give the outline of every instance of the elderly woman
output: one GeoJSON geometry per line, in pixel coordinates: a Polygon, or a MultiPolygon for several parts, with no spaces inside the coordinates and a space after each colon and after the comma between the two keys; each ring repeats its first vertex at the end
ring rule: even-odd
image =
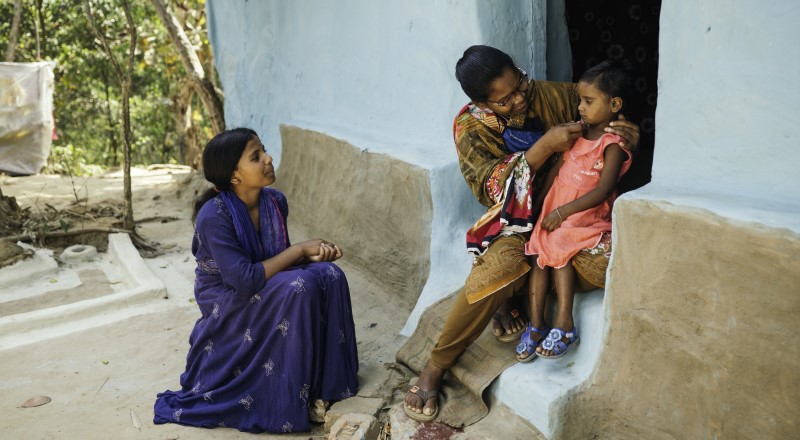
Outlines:
{"type": "MultiPolygon", "coordinates": [[[[486,46],[472,46],[466,50],[456,66],[456,77],[471,102],[460,110],[454,121],[454,136],[462,175],[478,201],[490,209],[467,233],[467,247],[476,257],[473,267],[447,318],[440,337],[416,383],[405,397],[405,413],[417,421],[431,421],[438,415],[438,390],[445,371],[453,366],[469,344],[475,341],[493,317],[495,335],[503,342],[518,341],[526,322],[508,302],[524,284],[530,267],[523,249],[550,183],[544,181],[548,170],[560,153],[569,150],[582,132],[582,125],[576,121],[579,100],[573,84],[530,80],[505,52],[486,46]]],[[[576,267],[576,290],[584,290],[604,286],[610,238],[594,249],[581,251],[573,260],[576,267]]],[[[628,148],[637,144],[639,136],[638,126],[621,118],[606,130],[624,137],[628,148]]]]}
{"type": "Polygon", "coordinates": [[[240,128],[221,132],[210,141],[203,153],[204,175],[215,186],[202,194],[195,204],[196,227],[192,247],[196,262],[195,298],[201,314],[190,336],[185,372],[180,377],[181,390],[160,392],[155,403],[154,424],[174,423],[207,428],[225,426],[249,432],[293,432],[310,430],[309,411],[317,400],[339,400],[353,395],[358,389],[358,358],[348,283],[343,272],[331,262],[343,256],[337,245],[320,239],[290,244],[286,224],[288,205],[284,194],[267,187],[276,181],[272,160],[254,131],[240,128]]]}

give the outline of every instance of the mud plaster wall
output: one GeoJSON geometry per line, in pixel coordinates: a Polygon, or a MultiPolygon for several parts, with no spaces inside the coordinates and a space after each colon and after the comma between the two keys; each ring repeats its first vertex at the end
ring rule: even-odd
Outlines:
{"type": "Polygon", "coordinates": [[[346,253],[346,258],[371,274],[374,279],[402,298],[409,308],[413,306],[428,276],[432,205],[428,171],[386,155],[360,150],[345,142],[320,133],[291,126],[282,126],[281,131],[284,148],[284,159],[277,173],[276,187],[289,195],[289,221],[303,223],[320,238],[326,238],[342,246],[346,253]]]}
{"type": "Polygon", "coordinates": [[[800,428],[800,348],[793,336],[798,332],[800,311],[800,236],[785,229],[768,228],[757,224],[731,221],[704,210],[642,200],[622,200],[615,206],[616,247],[606,299],[608,334],[595,372],[582,389],[560,400],[559,429],[553,438],[638,438],[657,439],[794,438],[800,428]]]}

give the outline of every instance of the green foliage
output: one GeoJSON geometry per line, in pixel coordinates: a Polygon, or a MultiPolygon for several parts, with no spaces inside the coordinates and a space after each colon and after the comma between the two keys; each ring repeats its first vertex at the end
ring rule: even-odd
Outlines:
{"type": "MultiPolygon", "coordinates": [[[[99,166],[117,166],[121,164],[123,145],[121,123],[121,91],[112,64],[93,35],[85,13],[83,0],[24,1],[15,62],[36,62],[36,24],[39,24],[41,59],[55,61],[54,113],[59,140],[53,142],[48,168],[51,172],[66,172],[67,168],[75,175],[85,175],[97,172],[99,166]]],[[[181,163],[182,155],[176,130],[176,102],[180,86],[185,80],[185,72],[167,34],[149,1],[135,0],[130,2],[138,36],[131,101],[132,159],[134,165],[146,165],[154,163],[181,163]]],[[[124,14],[117,0],[92,0],[93,17],[97,26],[106,36],[119,61],[124,67],[128,49],[124,14]]],[[[173,5],[179,18],[186,21],[186,29],[208,70],[211,53],[205,31],[204,0],[179,1],[173,5]]],[[[0,53],[4,54],[8,45],[14,1],[0,1],[0,53]]],[[[206,141],[210,135],[209,124],[201,114],[199,125],[206,141]]],[[[195,97],[195,107],[200,108],[195,97]]]]}
{"type": "Polygon", "coordinates": [[[46,170],[51,173],[58,174],[65,174],[75,176],[89,176],[102,173],[104,169],[99,165],[91,163],[91,159],[87,155],[87,151],[79,147],[76,148],[73,144],[65,144],[60,142],[54,143],[51,149],[47,167],[46,170]]]}

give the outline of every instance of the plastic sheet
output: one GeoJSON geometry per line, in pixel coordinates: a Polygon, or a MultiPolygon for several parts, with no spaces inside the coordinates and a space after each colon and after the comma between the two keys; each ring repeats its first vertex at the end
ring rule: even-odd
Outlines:
{"type": "Polygon", "coordinates": [[[53,74],[54,62],[38,62],[36,63],[0,63],[0,171],[13,175],[26,175],[38,173],[46,163],[50,150],[53,132],[53,74]]]}

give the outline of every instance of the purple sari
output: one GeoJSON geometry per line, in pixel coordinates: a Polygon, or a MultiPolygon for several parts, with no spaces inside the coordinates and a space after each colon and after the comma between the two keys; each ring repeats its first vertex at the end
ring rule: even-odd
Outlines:
{"type": "Polygon", "coordinates": [[[192,250],[197,262],[195,288],[195,298],[202,314],[190,335],[186,369],[180,378],[181,390],[159,393],[155,405],[154,423],[176,423],[207,428],[226,426],[249,432],[296,432],[309,430],[308,406],[316,399],[341,400],[357,393],[357,351],[348,285],[344,273],[333,263],[314,263],[289,268],[266,280],[262,261],[289,247],[286,223],[288,207],[284,194],[264,187],[259,204],[260,231],[256,231],[241,201],[234,194],[222,194],[209,200],[198,212],[192,250]]]}

